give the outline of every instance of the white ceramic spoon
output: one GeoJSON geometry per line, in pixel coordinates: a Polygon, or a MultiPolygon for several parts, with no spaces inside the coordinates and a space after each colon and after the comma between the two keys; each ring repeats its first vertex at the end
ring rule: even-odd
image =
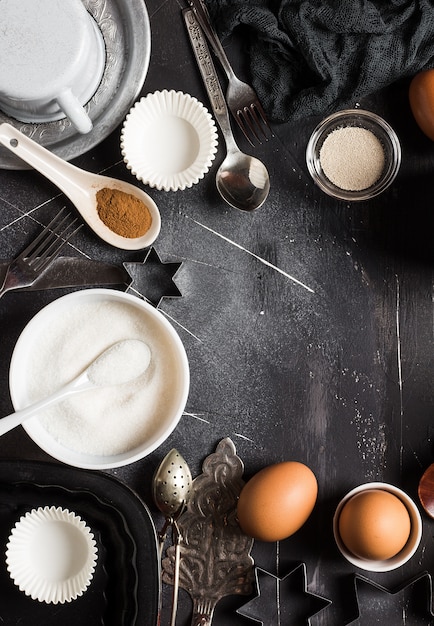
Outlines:
{"type": "Polygon", "coordinates": [[[0,436],[8,432],[26,420],[36,415],[46,408],[63,400],[71,395],[95,388],[107,387],[128,382],[135,379],[146,371],[151,359],[151,353],[149,347],[143,342],[134,338],[118,342],[103,352],[80,374],[70,382],[49,396],[27,407],[0,419],[0,436]]]}
{"type": "Polygon", "coordinates": [[[137,250],[150,246],[159,235],[161,223],[160,213],[155,203],[146,193],[136,186],[118,179],[91,173],[83,170],[67,162],[23,134],[11,125],[3,122],[0,126],[0,143],[46,177],[65,193],[75,206],[85,221],[101,239],[116,247],[127,250],[137,250]],[[150,228],[143,236],[136,238],[129,238],[118,235],[105,225],[97,214],[96,194],[99,190],[106,187],[132,194],[143,202],[148,208],[151,214],[152,220],[150,228]]]}

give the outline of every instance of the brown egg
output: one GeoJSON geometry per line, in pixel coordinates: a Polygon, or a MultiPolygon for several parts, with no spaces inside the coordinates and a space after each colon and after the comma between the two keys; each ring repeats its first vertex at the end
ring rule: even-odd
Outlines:
{"type": "Polygon", "coordinates": [[[312,512],[317,498],[318,488],[316,477],[306,465],[298,462],[289,461],[268,466],[261,470],[250,479],[243,488],[240,494],[237,510],[239,524],[244,533],[254,538],[264,541],[278,541],[290,536],[298,530],[306,521],[312,512]]]}
{"type": "Polygon", "coordinates": [[[409,91],[409,100],[411,109],[414,117],[418,125],[425,134],[432,140],[434,140],[434,68],[420,72],[415,75],[410,84],[409,91]]]}
{"type": "Polygon", "coordinates": [[[410,517],[407,509],[403,502],[392,493],[379,489],[369,489],[358,493],[351,497],[343,507],[338,520],[339,534],[347,549],[359,558],[373,560],[386,560],[398,554],[405,545],[410,535],[411,525],[410,517]]]}

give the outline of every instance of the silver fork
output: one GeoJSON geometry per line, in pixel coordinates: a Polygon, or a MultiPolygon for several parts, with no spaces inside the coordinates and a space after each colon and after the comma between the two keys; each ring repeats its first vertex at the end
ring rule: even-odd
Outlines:
{"type": "Polygon", "coordinates": [[[252,87],[239,79],[235,73],[212,25],[208,11],[203,0],[188,0],[191,7],[215,54],[219,60],[228,78],[228,85],[226,95],[227,104],[245,137],[253,147],[257,142],[267,141],[273,133],[268,123],[265,113],[256,93],[252,87]]]}
{"type": "Polygon", "coordinates": [[[77,219],[74,219],[71,223],[69,214],[65,215],[63,208],[27,248],[11,262],[7,269],[3,284],[0,288],[0,298],[8,291],[17,289],[33,285],[38,278],[58,256],[60,252],[65,245],[82,226],[82,224],[75,227],[77,219]]]}

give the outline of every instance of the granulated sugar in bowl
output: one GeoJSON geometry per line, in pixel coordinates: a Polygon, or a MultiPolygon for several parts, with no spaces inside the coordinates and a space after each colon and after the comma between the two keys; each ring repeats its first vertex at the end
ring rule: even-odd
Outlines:
{"type": "Polygon", "coordinates": [[[54,301],[41,310],[27,325],[18,339],[12,356],[9,377],[11,398],[16,411],[48,395],[77,376],[102,352],[115,343],[127,339],[139,339],[147,344],[151,353],[150,364],[146,371],[135,380],[70,396],[59,404],[44,410],[41,414],[24,422],[23,427],[39,447],[56,459],[73,466],[90,469],[105,469],[119,467],[136,461],[149,454],[165,441],[178,424],[184,410],[189,390],[189,367],[184,347],[177,333],[167,320],[157,309],[135,296],[111,289],[90,289],[71,293],[54,301]]]}
{"type": "Polygon", "coordinates": [[[394,131],[386,121],[374,113],[360,109],[351,109],[338,112],[326,118],[313,131],[306,150],[306,161],[308,169],[315,183],[327,194],[339,199],[354,201],[370,199],[382,193],[395,179],[401,163],[401,150],[399,141],[394,131]]]}

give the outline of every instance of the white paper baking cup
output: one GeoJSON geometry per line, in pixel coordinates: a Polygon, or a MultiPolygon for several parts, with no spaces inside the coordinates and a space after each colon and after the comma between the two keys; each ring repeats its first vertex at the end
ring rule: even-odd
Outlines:
{"type": "Polygon", "coordinates": [[[168,191],[182,190],[195,184],[207,173],[217,152],[217,130],[213,119],[202,103],[192,96],[179,92],[163,90],[154,92],[140,99],[132,108],[126,117],[121,133],[121,151],[128,169],[142,182],[158,189],[168,191]]]}
{"type": "Polygon", "coordinates": [[[53,604],[69,602],[82,595],[91,582],[97,559],[97,548],[93,535],[83,520],[74,513],[60,507],[48,506],[34,509],[21,517],[12,530],[6,548],[6,560],[7,568],[14,583],[28,596],[35,600],[53,604]]]}

